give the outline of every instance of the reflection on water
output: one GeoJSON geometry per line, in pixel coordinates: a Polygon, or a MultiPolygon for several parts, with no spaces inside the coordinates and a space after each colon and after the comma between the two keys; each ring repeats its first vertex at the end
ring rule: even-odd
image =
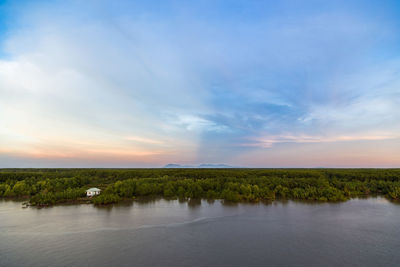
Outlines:
{"type": "Polygon", "coordinates": [[[0,266],[43,265],[93,265],[108,266],[112,265],[205,266],[305,265],[310,266],[333,265],[370,266],[383,265],[400,265],[400,206],[389,202],[383,198],[368,198],[339,203],[283,202],[248,204],[226,203],[219,201],[193,200],[187,201],[155,199],[142,199],[112,206],[96,207],[89,205],[67,205],[40,209],[32,208],[22,209],[20,202],[0,201],[0,266]]]}

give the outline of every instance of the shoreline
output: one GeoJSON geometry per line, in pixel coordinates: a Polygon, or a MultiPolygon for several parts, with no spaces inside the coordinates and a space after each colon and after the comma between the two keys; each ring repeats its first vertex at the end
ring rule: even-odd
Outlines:
{"type": "Polygon", "coordinates": [[[95,204],[88,199],[74,200],[45,205],[32,205],[26,202],[26,198],[0,198],[0,202],[4,201],[7,202],[21,203],[21,208],[26,208],[30,207],[38,209],[66,206],[91,205],[98,208],[107,207],[129,205],[133,203],[142,203],[142,204],[160,201],[178,201],[181,203],[186,203],[189,205],[195,206],[205,201],[211,204],[216,201],[220,202],[224,205],[230,206],[243,204],[248,205],[272,205],[275,203],[285,203],[292,202],[312,205],[335,204],[345,203],[354,200],[382,199],[390,203],[400,205],[400,201],[391,199],[383,195],[370,195],[354,197],[341,201],[324,201],[300,199],[285,199],[281,198],[272,200],[248,201],[240,201],[234,202],[221,199],[208,199],[204,198],[188,199],[171,198],[159,197],[143,197],[131,199],[127,198],[115,203],[101,204],[95,204]]]}
{"type": "Polygon", "coordinates": [[[105,205],[149,197],[171,199],[181,199],[185,201],[192,199],[207,199],[211,200],[222,199],[227,202],[238,203],[248,203],[269,202],[282,199],[317,202],[321,203],[328,202],[332,203],[346,201],[352,198],[380,195],[394,201],[400,200],[400,169],[133,169],[127,170],[117,169],[67,169],[52,171],[45,169],[36,169],[32,171],[22,170],[0,171],[0,198],[21,199],[33,206],[45,207],[60,204],[81,204],[92,203],[96,205],[105,205]],[[88,198],[86,190],[95,187],[102,191],[99,195],[88,198]]]}

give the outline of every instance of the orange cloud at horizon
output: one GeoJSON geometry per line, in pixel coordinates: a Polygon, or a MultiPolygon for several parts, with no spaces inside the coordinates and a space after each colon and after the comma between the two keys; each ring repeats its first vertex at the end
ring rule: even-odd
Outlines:
{"type": "Polygon", "coordinates": [[[235,164],[240,162],[246,166],[259,167],[350,167],[368,167],[396,168],[400,167],[400,139],[380,139],[378,140],[337,141],[330,142],[280,143],[268,148],[261,148],[239,156],[235,160],[235,164]]]}

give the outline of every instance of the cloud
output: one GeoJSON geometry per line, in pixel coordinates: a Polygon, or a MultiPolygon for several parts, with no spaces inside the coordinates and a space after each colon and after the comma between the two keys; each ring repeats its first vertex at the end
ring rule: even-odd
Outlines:
{"type": "Polygon", "coordinates": [[[235,153],[244,158],[256,151],[286,144],[298,145],[345,142],[351,146],[358,141],[388,141],[396,139],[399,128],[399,85],[398,24],[388,6],[362,5],[356,1],[347,4],[316,1],[313,6],[289,1],[274,4],[264,3],[234,2],[241,12],[218,1],[199,3],[164,3],[162,9],[142,2],[119,1],[115,3],[105,1],[24,3],[16,9],[2,49],[8,56],[0,61],[0,154],[25,161],[29,158],[69,158],[68,165],[74,162],[117,162],[113,158],[136,164],[146,157],[145,164],[164,165],[164,160],[178,162],[182,160],[225,162],[225,158],[233,161],[235,153]]]}
{"type": "Polygon", "coordinates": [[[201,110],[202,104],[198,94],[194,97],[190,92],[196,89],[196,85],[185,72],[170,45],[164,38],[157,36],[157,25],[147,24],[130,20],[126,21],[104,22],[90,21],[82,26],[71,20],[54,16],[32,21],[34,30],[18,32],[6,41],[13,58],[0,61],[0,117],[2,124],[0,131],[1,137],[2,153],[46,156],[55,158],[63,156],[72,157],[82,154],[97,156],[106,155],[125,156],[129,155],[176,154],[177,146],[181,152],[189,154],[187,147],[193,146],[188,140],[197,134],[184,127],[174,127],[173,132],[164,120],[165,114],[175,114],[179,117],[183,113],[187,113],[187,106],[201,110]],[[171,143],[167,146],[163,142],[158,140],[167,140],[171,143]],[[56,22],[48,25],[48,19],[56,22]],[[30,46],[20,46],[28,42],[30,46]]]}
{"type": "Polygon", "coordinates": [[[248,143],[240,144],[241,146],[258,147],[269,148],[276,144],[283,143],[324,143],[343,142],[364,141],[368,141],[391,140],[400,139],[400,134],[385,133],[367,134],[363,134],[354,135],[338,135],[328,136],[306,135],[287,135],[283,134],[278,136],[270,136],[260,137],[248,143]]]}

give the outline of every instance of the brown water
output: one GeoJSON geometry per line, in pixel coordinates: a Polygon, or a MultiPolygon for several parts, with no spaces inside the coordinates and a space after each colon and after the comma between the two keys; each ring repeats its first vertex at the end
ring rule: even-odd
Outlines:
{"type": "Polygon", "coordinates": [[[323,265],[380,266],[400,266],[400,206],[389,202],[381,198],[356,199],[343,203],[327,204],[311,204],[294,202],[252,205],[248,204],[224,205],[219,201],[209,203],[205,201],[185,203],[161,200],[102,208],[86,205],[60,206],[42,209],[31,208],[21,209],[21,203],[9,201],[0,201],[0,266],[83,266],[133,266],[258,266],[262,265],[285,266],[319,266],[323,265]]]}

